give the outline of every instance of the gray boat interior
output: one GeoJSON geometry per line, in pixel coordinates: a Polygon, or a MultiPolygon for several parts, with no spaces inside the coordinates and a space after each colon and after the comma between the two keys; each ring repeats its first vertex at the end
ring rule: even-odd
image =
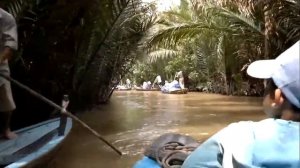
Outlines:
{"type": "Polygon", "coordinates": [[[0,139],[0,165],[5,166],[5,164],[7,168],[19,167],[23,167],[20,165],[25,165],[49,152],[57,145],[62,142],[62,141],[69,132],[72,126],[72,120],[69,118],[62,117],[60,118],[56,118],[39,123],[19,130],[15,131],[18,136],[16,139],[8,140],[0,139]]]}

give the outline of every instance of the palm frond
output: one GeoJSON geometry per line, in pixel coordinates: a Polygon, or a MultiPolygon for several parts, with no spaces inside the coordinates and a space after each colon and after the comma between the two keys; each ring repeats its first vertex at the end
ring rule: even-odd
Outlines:
{"type": "Polygon", "coordinates": [[[228,23],[229,21],[229,26],[232,28],[245,30],[245,28],[250,28],[258,33],[259,33],[262,35],[264,35],[264,33],[259,25],[260,25],[259,23],[255,23],[255,21],[251,18],[244,16],[245,15],[235,13],[225,8],[216,6],[210,6],[209,8],[213,13],[222,16],[228,23]]]}
{"type": "Polygon", "coordinates": [[[29,8],[37,3],[36,0],[10,0],[12,1],[7,1],[7,4],[6,4],[8,12],[12,14],[14,17],[18,19],[26,9],[27,11],[28,9],[29,8]]]}
{"type": "MultiPolygon", "coordinates": [[[[100,96],[100,99],[107,99],[105,98],[113,85],[115,79],[119,80],[124,74],[128,72],[133,63],[137,57],[137,50],[145,32],[151,25],[151,22],[155,19],[150,15],[146,15],[148,8],[141,5],[140,1],[128,0],[124,5],[122,10],[115,10],[121,12],[117,15],[112,15],[117,17],[111,17],[111,21],[106,22],[111,24],[106,26],[104,36],[96,36],[97,40],[93,42],[94,53],[88,58],[88,62],[84,66],[85,68],[80,80],[83,83],[78,83],[77,86],[83,95],[88,94],[92,101],[97,100],[100,96]],[[99,92],[92,91],[94,90],[99,90],[99,92]],[[146,14],[144,16],[140,13],[146,14]],[[88,82],[92,80],[92,83],[88,82]]],[[[100,29],[99,33],[104,31],[100,29]]],[[[99,23],[103,23],[100,20],[99,23]]],[[[99,25],[95,26],[99,28],[99,25]]]]}
{"type": "Polygon", "coordinates": [[[80,87],[85,78],[86,75],[89,70],[92,66],[91,65],[95,60],[98,51],[107,39],[112,32],[112,31],[122,15],[125,11],[126,7],[130,4],[130,0],[115,0],[110,3],[100,2],[98,2],[98,3],[93,10],[94,14],[97,12],[98,16],[97,16],[92,17],[96,20],[92,20],[90,24],[92,25],[92,30],[88,30],[90,31],[94,31],[96,35],[95,36],[94,40],[87,44],[82,45],[92,47],[90,55],[86,55],[86,51],[83,47],[83,54],[82,59],[78,59],[77,67],[84,70],[81,73],[81,75],[77,74],[74,76],[79,76],[77,80],[75,82],[75,86],[80,87]],[[97,5],[104,5],[107,7],[105,8],[101,8],[97,5]],[[104,20],[99,18],[110,18],[104,20]],[[102,10],[105,9],[107,10],[102,10]]]}
{"type": "Polygon", "coordinates": [[[226,31],[230,32],[233,31],[229,28],[223,27],[218,27],[215,25],[211,23],[210,25],[205,23],[195,23],[193,24],[185,24],[183,25],[170,27],[166,29],[160,31],[151,38],[148,43],[149,47],[152,47],[156,45],[160,44],[163,46],[170,46],[178,44],[181,41],[185,39],[191,39],[202,33],[206,30],[215,31],[226,31]]]}
{"type": "Polygon", "coordinates": [[[191,13],[186,10],[178,12],[179,11],[172,11],[164,12],[162,16],[165,20],[167,20],[172,23],[176,22],[183,23],[189,23],[193,22],[193,19],[191,13]]]}
{"type": "Polygon", "coordinates": [[[148,60],[150,63],[154,63],[160,59],[166,59],[171,58],[175,56],[177,56],[182,52],[170,49],[161,49],[153,51],[148,54],[148,60]]]}
{"type": "Polygon", "coordinates": [[[207,1],[211,4],[214,4],[221,7],[225,7],[225,6],[232,11],[239,11],[239,13],[243,13],[246,16],[253,16],[253,13],[257,4],[259,3],[261,3],[255,0],[248,0],[244,1],[238,0],[209,0],[207,1]]]}
{"type": "Polygon", "coordinates": [[[279,31],[287,37],[284,42],[285,44],[292,43],[299,40],[300,38],[300,0],[284,0],[281,5],[282,5],[285,7],[277,6],[270,10],[276,11],[274,10],[278,11],[278,18],[277,16],[278,24],[277,22],[279,31]],[[280,9],[279,11],[276,9],[280,9]]]}

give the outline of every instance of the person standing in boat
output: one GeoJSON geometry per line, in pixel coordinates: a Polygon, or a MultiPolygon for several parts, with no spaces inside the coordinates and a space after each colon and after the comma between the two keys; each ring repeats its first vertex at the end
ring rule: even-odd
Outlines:
{"type": "Polygon", "coordinates": [[[131,88],[131,82],[127,77],[126,82],[126,88],[131,88]]]}
{"type": "Polygon", "coordinates": [[[151,81],[148,81],[147,84],[147,89],[150,90],[152,86],[151,83],[151,81]]]}
{"type": "Polygon", "coordinates": [[[156,76],[156,77],[152,85],[152,88],[156,87],[153,85],[157,84],[159,87],[159,88],[163,87],[161,86],[162,80],[160,75],[156,76]]]}
{"type": "Polygon", "coordinates": [[[184,83],[184,78],[183,73],[184,72],[180,71],[176,73],[175,77],[178,78],[179,86],[180,84],[181,89],[184,89],[185,88],[184,83]]]}
{"type": "MultiPolygon", "coordinates": [[[[16,22],[13,16],[4,10],[0,7],[0,62],[0,73],[7,75],[10,75],[10,72],[8,62],[12,57],[14,51],[18,49],[17,27],[16,22]]],[[[12,139],[18,137],[15,133],[10,130],[10,123],[12,111],[16,108],[12,95],[11,87],[10,82],[0,76],[0,105],[1,133],[0,131],[1,136],[8,139],[12,139]]]]}

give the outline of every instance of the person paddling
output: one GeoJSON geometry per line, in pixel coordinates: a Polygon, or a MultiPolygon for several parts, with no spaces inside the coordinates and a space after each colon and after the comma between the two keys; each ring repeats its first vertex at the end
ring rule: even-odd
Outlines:
{"type": "MultiPolygon", "coordinates": [[[[0,64],[0,73],[7,75],[11,74],[10,73],[8,62],[11,58],[14,50],[17,50],[18,45],[16,21],[12,15],[0,8],[0,64]]],[[[1,133],[0,131],[1,136],[8,139],[12,139],[18,137],[15,133],[10,130],[10,123],[11,115],[12,111],[16,108],[12,95],[10,82],[2,77],[0,77],[0,115],[1,133]]]]}

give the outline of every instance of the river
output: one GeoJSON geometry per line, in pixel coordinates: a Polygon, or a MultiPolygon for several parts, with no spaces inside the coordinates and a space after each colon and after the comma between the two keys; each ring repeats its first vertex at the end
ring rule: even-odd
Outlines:
{"type": "Polygon", "coordinates": [[[88,112],[79,114],[79,117],[104,136],[107,140],[115,145],[115,146],[125,154],[121,158],[110,148],[79,125],[75,123],[70,135],[57,153],[52,162],[48,164],[48,167],[55,168],[131,168],[136,161],[142,157],[144,147],[148,145],[155,138],[165,133],[178,133],[192,136],[197,140],[202,141],[232,122],[243,120],[251,120],[256,121],[265,118],[264,114],[261,107],[262,98],[248,97],[239,97],[199,93],[190,93],[183,95],[163,94],[157,91],[148,92],[136,91],[115,91],[109,104],[98,107],[88,112]]]}

